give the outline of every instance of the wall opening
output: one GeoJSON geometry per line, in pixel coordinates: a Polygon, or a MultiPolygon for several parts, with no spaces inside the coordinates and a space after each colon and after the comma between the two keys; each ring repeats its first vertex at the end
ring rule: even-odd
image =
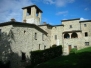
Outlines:
{"type": "Polygon", "coordinates": [[[71,37],[70,36],[68,33],[65,33],[64,35],[64,39],[65,37],[66,39],[71,37]]]}
{"type": "Polygon", "coordinates": [[[40,49],[40,43],[39,45],[39,51],[40,49]]]}
{"type": "Polygon", "coordinates": [[[71,34],[71,38],[78,38],[77,32],[76,34],[75,32],[71,34]]]}
{"type": "Polygon", "coordinates": [[[85,31],[85,37],[89,36],[88,35],[87,31],[86,33],[85,31]]]}
{"type": "Polygon", "coordinates": [[[31,15],[31,8],[27,8],[27,16],[31,15]]]}
{"type": "Polygon", "coordinates": [[[35,33],[34,39],[37,40],[37,33],[35,33]]]}
{"type": "Polygon", "coordinates": [[[26,56],[24,52],[22,52],[22,60],[26,60],[26,56]]]}

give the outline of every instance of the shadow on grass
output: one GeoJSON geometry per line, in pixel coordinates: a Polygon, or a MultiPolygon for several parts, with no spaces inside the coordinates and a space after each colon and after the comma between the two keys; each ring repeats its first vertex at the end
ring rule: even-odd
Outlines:
{"type": "Polygon", "coordinates": [[[59,67],[64,68],[91,68],[91,52],[81,52],[83,53],[71,54],[67,56],[61,56],[54,59],[50,60],[46,62],[35,66],[34,68],[61,68],[59,67]]]}

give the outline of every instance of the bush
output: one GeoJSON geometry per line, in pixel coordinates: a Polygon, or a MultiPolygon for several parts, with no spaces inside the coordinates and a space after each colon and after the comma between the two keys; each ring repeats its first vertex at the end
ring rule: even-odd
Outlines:
{"type": "Polygon", "coordinates": [[[9,61],[6,63],[4,64],[1,60],[0,62],[0,68],[10,68],[10,61],[9,61]]]}
{"type": "Polygon", "coordinates": [[[74,48],[70,50],[70,54],[75,54],[77,50],[78,49],[74,48]]]}
{"type": "Polygon", "coordinates": [[[59,56],[62,55],[62,46],[57,46],[55,47],[43,50],[33,51],[31,53],[31,64],[34,65],[39,64],[46,61],[59,56]]]}

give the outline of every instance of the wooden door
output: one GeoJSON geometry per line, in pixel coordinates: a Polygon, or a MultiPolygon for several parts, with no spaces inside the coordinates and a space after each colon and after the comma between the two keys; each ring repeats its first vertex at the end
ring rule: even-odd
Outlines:
{"type": "Polygon", "coordinates": [[[69,49],[69,53],[72,48],[70,44],[68,47],[69,49]]]}

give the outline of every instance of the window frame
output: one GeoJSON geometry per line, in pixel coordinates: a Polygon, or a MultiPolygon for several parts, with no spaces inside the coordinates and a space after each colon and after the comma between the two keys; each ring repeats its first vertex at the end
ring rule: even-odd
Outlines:
{"type": "Polygon", "coordinates": [[[39,51],[40,49],[40,43],[39,45],[39,51]]]}
{"type": "Polygon", "coordinates": [[[88,37],[88,32],[85,32],[85,37],[88,37]]]}
{"type": "Polygon", "coordinates": [[[89,42],[85,42],[85,46],[89,46],[89,42]]]}
{"type": "Polygon", "coordinates": [[[72,28],[72,25],[70,25],[70,28],[72,28]]]}
{"type": "Polygon", "coordinates": [[[37,40],[37,33],[35,33],[34,39],[37,40]]]}
{"type": "Polygon", "coordinates": [[[55,35],[55,40],[57,40],[57,35],[55,35]]]}
{"type": "Polygon", "coordinates": [[[87,27],[87,24],[84,24],[84,27],[87,27]]]}
{"type": "Polygon", "coordinates": [[[26,55],[23,51],[22,54],[22,61],[26,61],[26,55]]]}

